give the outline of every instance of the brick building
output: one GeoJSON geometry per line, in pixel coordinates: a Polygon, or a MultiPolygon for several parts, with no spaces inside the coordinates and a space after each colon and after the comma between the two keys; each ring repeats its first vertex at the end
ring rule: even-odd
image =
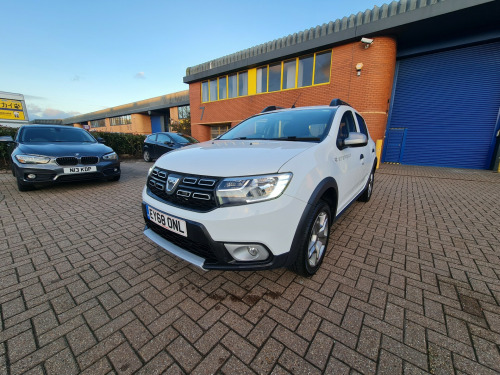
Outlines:
{"type": "Polygon", "coordinates": [[[98,111],[67,118],[63,120],[63,124],[81,127],[91,131],[115,132],[139,134],[149,134],[169,130],[169,125],[189,116],[189,99],[188,90],[139,101],[110,108],[98,111]]]}
{"type": "Polygon", "coordinates": [[[369,10],[186,69],[184,82],[189,84],[192,135],[201,140],[209,140],[269,105],[286,106],[326,105],[335,97],[348,102],[364,115],[373,139],[385,139],[383,161],[407,164],[489,169],[494,163],[500,101],[500,24],[497,17],[500,12],[500,0],[403,0],[369,10]]]}

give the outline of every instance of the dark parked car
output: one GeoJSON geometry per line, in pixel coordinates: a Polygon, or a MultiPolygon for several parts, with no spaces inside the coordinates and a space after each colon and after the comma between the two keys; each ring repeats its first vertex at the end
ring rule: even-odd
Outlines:
{"type": "Polygon", "coordinates": [[[149,162],[160,157],[162,155],[169,151],[200,142],[191,136],[179,133],[163,132],[159,132],[147,136],[144,142],[143,149],[143,156],[145,161],[149,162]]]}
{"type": "Polygon", "coordinates": [[[12,143],[14,147],[11,156],[13,175],[17,178],[18,190],[23,191],[28,190],[37,185],[68,181],[78,181],[92,179],[102,179],[117,182],[120,178],[120,164],[117,154],[109,147],[100,142],[84,129],[65,126],[51,125],[25,125],[19,129],[14,141],[11,137],[3,137],[0,141],[12,143]]]}

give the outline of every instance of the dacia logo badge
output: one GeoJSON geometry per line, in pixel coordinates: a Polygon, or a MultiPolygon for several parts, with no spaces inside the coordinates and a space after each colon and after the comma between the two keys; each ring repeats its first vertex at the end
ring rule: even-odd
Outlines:
{"type": "Polygon", "coordinates": [[[168,194],[172,195],[175,190],[180,181],[180,177],[175,175],[169,175],[167,179],[166,190],[167,194],[168,194]]]}

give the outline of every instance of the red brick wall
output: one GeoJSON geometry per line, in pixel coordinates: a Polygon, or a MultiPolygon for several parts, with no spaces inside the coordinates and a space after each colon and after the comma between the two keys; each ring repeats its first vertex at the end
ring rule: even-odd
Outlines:
{"type": "Polygon", "coordinates": [[[339,98],[349,103],[361,113],[366,121],[371,135],[374,140],[384,138],[390,98],[396,61],[396,41],[389,37],[375,37],[373,44],[365,50],[363,43],[356,42],[333,48],[330,84],[265,94],[261,94],[207,103],[201,103],[201,82],[196,82],[189,85],[191,112],[192,135],[201,141],[210,140],[210,128],[206,125],[215,124],[229,123],[233,125],[271,105],[290,107],[297,100],[296,106],[323,105],[329,104],[332,99],[339,98]],[[355,68],[357,63],[363,63],[363,68],[359,77],[355,68]]]}

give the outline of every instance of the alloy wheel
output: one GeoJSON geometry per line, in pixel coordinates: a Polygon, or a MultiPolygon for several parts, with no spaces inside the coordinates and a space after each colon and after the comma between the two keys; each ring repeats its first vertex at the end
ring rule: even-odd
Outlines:
{"type": "Polygon", "coordinates": [[[328,221],[328,215],[325,211],[321,211],[316,218],[316,219],[311,230],[311,234],[308,247],[308,260],[309,266],[314,267],[319,263],[325,251],[326,246],[328,239],[329,224],[328,221]]]}

